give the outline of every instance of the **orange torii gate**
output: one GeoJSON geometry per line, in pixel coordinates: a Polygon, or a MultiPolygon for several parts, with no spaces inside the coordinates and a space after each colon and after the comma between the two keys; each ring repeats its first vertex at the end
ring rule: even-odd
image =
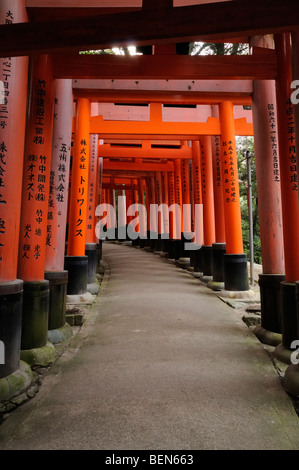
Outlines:
{"type": "MultiPolygon", "coordinates": [[[[164,122],[162,116],[162,103],[151,103],[150,108],[150,121],[122,121],[104,120],[102,116],[95,116],[90,119],[90,133],[97,134],[106,139],[117,139],[121,140],[130,139],[138,139],[145,140],[149,139],[166,140],[171,140],[175,139],[184,140],[197,140],[200,135],[214,135],[216,136],[221,134],[221,127],[220,120],[210,116],[206,122],[164,122]]],[[[247,122],[245,118],[235,120],[235,129],[236,135],[250,136],[253,135],[253,125],[247,122]]]]}
{"type": "MultiPolygon", "coordinates": [[[[235,135],[253,135],[253,126],[243,119],[234,119],[233,104],[251,105],[253,95],[259,195],[262,217],[261,232],[263,260],[263,283],[272,296],[279,289],[284,264],[278,244],[282,246],[279,199],[281,178],[286,281],[283,285],[283,345],[284,357],[290,358],[290,342],[297,327],[295,295],[298,269],[298,174],[296,165],[295,136],[298,130],[295,113],[289,101],[291,69],[290,35],[275,36],[275,50],[267,51],[264,44],[259,44],[251,56],[240,58],[236,57],[206,58],[177,57],[173,54],[138,59],[126,58],[121,65],[117,58],[80,56],[73,53],[84,44],[111,45],[114,39],[126,42],[134,30],[137,43],[166,41],[170,37],[176,41],[185,40],[189,33],[193,39],[199,39],[198,30],[211,39],[250,34],[253,43],[255,34],[280,33],[285,27],[288,32],[298,28],[298,2],[290,0],[287,5],[275,3],[271,16],[263,18],[264,25],[254,29],[249,21],[264,9],[260,1],[254,0],[244,6],[242,26],[238,28],[240,9],[226,1],[212,18],[212,6],[195,5],[191,8],[173,9],[170,2],[144,2],[142,11],[129,13],[124,23],[123,12],[81,19],[72,17],[60,21],[63,40],[55,34],[56,17],[42,24],[42,7],[29,9],[35,20],[28,24],[24,0],[10,2],[4,0],[1,5],[1,34],[0,54],[13,60],[2,59],[2,72],[8,92],[6,102],[1,107],[1,130],[3,134],[1,158],[0,202],[1,206],[0,235],[1,310],[0,333],[9,331],[7,342],[8,363],[0,372],[0,380],[15,371],[18,366],[18,337],[22,282],[35,282],[46,288],[44,254],[47,241],[56,236],[55,229],[45,216],[48,188],[43,187],[49,176],[51,152],[48,136],[51,132],[50,102],[45,121],[38,115],[40,126],[35,128],[37,140],[30,141],[34,123],[29,111],[27,122],[25,161],[19,161],[24,138],[26,71],[26,60],[14,58],[23,54],[47,54],[65,48],[72,52],[68,55],[54,56],[54,78],[89,78],[153,80],[160,78],[183,81],[196,79],[235,80],[234,91],[186,91],[175,93],[175,88],[150,90],[143,89],[117,90],[117,84],[92,89],[73,85],[78,111],[84,110],[85,119],[78,116],[73,156],[68,256],[85,258],[86,206],[90,188],[87,183],[89,134],[120,143],[129,140],[187,141],[197,143],[202,138],[216,137],[221,168],[215,164],[216,172],[222,176],[224,227],[216,226],[217,241],[224,242],[223,228],[229,262],[228,286],[233,289],[248,288],[242,281],[246,278],[239,213],[235,135]],[[107,120],[100,114],[89,118],[91,102],[145,102],[150,103],[150,120],[144,121],[107,120]],[[220,108],[220,119],[214,113],[206,120],[168,122],[162,119],[164,103],[212,104],[220,108]],[[20,179],[13,169],[22,171],[23,163],[35,162],[36,156],[47,160],[47,166],[37,174],[33,165],[24,167],[25,181],[36,201],[46,203],[35,208],[35,220],[25,195],[22,199],[23,208],[20,228],[14,224],[11,213],[20,214],[21,198],[15,203],[16,192],[11,189],[21,187],[20,179]],[[241,96],[237,92],[239,77],[255,81],[254,87],[241,96]],[[155,25],[162,25],[163,17],[168,17],[168,25],[164,24],[162,37],[156,37],[160,28],[148,28],[148,8],[155,25]],[[277,80],[278,89],[277,100],[268,94],[270,80],[277,80]],[[32,245],[23,241],[32,234],[32,240],[47,240],[34,243],[32,267],[25,261],[32,253],[32,245]],[[236,286],[233,261],[238,260],[241,275],[236,286]],[[118,27],[108,30],[99,26],[113,20],[118,27]],[[38,154],[32,150],[39,139],[39,144],[48,147],[38,154]],[[20,237],[19,263],[16,267],[16,238],[20,237]],[[174,30],[180,19],[180,14],[185,15],[180,32],[174,30]],[[14,325],[2,304],[14,314],[17,309],[14,325]],[[278,128],[276,132],[276,100],[278,104],[278,128]],[[16,293],[18,306],[10,306],[16,293]],[[276,273],[279,277],[273,289],[273,277],[276,273]],[[267,168],[268,176],[263,173],[263,166],[267,168]],[[283,158],[279,162],[278,147],[283,158]],[[223,12],[228,20],[223,24],[223,12]],[[20,143],[13,141],[18,134],[20,143]],[[73,30],[83,32],[74,36],[73,30]],[[25,227],[34,229],[24,233],[25,227]],[[16,279],[18,271],[21,282],[16,279]]],[[[116,154],[105,156],[109,188],[105,188],[104,200],[111,201],[118,176],[123,175],[130,195],[136,199],[136,189],[144,190],[151,202],[156,201],[155,176],[160,171],[168,175],[168,182],[169,200],[183,202],[181,157],[163,158],[154,147],[140,155],[137,151],[130,156],[131,162],[115,161],[127,158],[116,154]],[[145,178],[145,188],[136,180],[145,178]],[[142,158],[142,162],[134,162],[134,158],[142,158]]],[[[196,177],[193,193],[200,197],[206,173],[196,177]]],[[[43,346],[46,338],[45,313],[41,310],[43,317],[39,345],[43,346]]],[[[28,111],[38,109],[31,86],[28,111]]],[[[288,389],[299,396],[298,382],[288,381],[288,389]]],[[[53,86],[53,79],[45,80],[40,76],[40,86],[53,86]]],[[[24,313],[24,330],[29,325],[24,313]]],[[[290,368],[289,380],[295,368],[290,368]]],[[[81,2],[74,0],[77,8],[81,2]]],[[[43,297],[48,295],[44,288],[43,297]]]]}

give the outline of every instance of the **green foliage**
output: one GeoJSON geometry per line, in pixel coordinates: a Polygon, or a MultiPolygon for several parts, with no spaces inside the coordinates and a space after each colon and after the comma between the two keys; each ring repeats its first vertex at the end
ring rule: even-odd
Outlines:
{"type": "Polygon", "coordinates": [[[198,42],[190,43],[189,54],[192,55],[243,55],[249,53],[249,49],[248,44],[238,43],[230,44],[232,43],[220,43],[198,42]]]}
{"type": "Polygon", "coordinates": [[[240,195],[241,211],[242,225],[244,250],[249,260],[250,254],[249,220],[248,181],[246,151],[250,152],[251,156],[251,168],[252,190],[252,201],[253,223],[254,263],[262,264],[261,252],[260,235],[258,211],[257,185],[256,180],[256,171],[254,153],[254,141],[253,137],[237,137],[237,151],[239,175],[240,195]]]}
{"type": "MultiPolygon", "coordinates": [[[[254,153],[254,141],[253,137],[237,137],[237,149],[239,178],[241,214],[244,251],[250,260],[250,244],[249,221],[248,181],[246,152],[250,152],[252,156],[251,161],[252,204],[253,220],[253,228],[254,262],[258,264],[262,264],[261,252],[260,235],[258,212],[258,205],[255,162],[254,153]]],[[[190,43],[189,52],[190,55],[240,55],[249,54],[249,49],[248,44],[237,43],[233,44],[223,43],[195,42],[190,43]]]]}

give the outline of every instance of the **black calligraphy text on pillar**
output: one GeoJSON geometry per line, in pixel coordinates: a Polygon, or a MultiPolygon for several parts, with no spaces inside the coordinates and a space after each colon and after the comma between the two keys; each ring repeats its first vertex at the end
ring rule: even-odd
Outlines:
{"type": "Polygon", "coordinates": [[[45,226],[43,222],[47,215],[45,208],[47,203],[47,187],[49,184],[47,166],[47,156],[40,153],[45,143],[45,120],[47,96],[46,83],[45,79],[39,78],[36,83],[35,90],[35,95],[33,98],[35,125],[30,148],[36,151],[25,155],[25,180],[23,183],[26,189],[26,196],[28,201],[38,203],[33,205],[35,212],[35,221],[36,223],[34,227],[30,223],[26,223],[23,228],[23,235],[24,241],[22,258],[29,260],[32,258],[38,260],[41,255],[41,247],[43,244],[45,226]]]}
{"type": "Polygon", "coordinates": [[[222,141],[223,151],[224,183],[225,203],[233,203],[237,202],[236,185],[237,184],[233,156],[235,152],[234,145],[233,141],[222,141]]]}
{"type": "MultiPolygon", "coordinates": [[[[10,83],[12,63],[9,57],[2,60],[2,75],[1,79],[3,84],[3,93],[4,95],[0,107],[0,129],[4,129],[7,127],[9,115],[9,107],[10,83]]],[[[2,205],[7,203],[7,202],[3,193],[5,191],[6,183],[5,178],[7,159],[8,150],[7,143],[4,139],[0,144],[0,210],[2,205]]],[[[6,230],[6,223],[5,219],[2,219],[0,215],[0,248],[4,248],[4,243],[1,239],[3,239],[2,234],[4,237],[6,230]]],[[[11,11],[6,12],[5,24],[12,24],[14,19],[13,15],[11,11]]],[[[0,263],[2,260],[2,256],[0,256],[0,263]]]]}
{"type": "Polygon", "coordinates": [[[273,103],[269,103],[268,106],[268,110],[269,120],[271,145],[273,161],[273,169],[274,181],[276,182],[280,182],[280,174],[278,156],[278,150],[277,129],[276,125],[277,127],[275,116],[275,107],[273,103]]]}
{"type": "Polygon", "coordinates": [[[296,157],[295,134],[295,126],[294,107],[290,99],[287,102],[286,116],[288,133],[289,149],[288,147],[289,167],[289,175],[290,177],[288,182],[292,191],[298,191],[298,179],[296,163],[296,157]]]}
{"type": "Polygon", "coordinates": [[[216,161],[216,176],[217,186],[220,187],[222,186],[221,167],[221,162],[220,143],[220,139],[219,137],[215,137],[215,143],[216,161]]]}
{"type": "MultiPolygon", "coordinates": [[[[77,200],[78,210],[78,217],[76,223],[76,230],[75,237],[83,237],[83,230],[81,226],[84,222],[84,218],[85,214],[82,214],[81,206],[83,206],[85,202],[85,190],[86,176],[81,174],[80,177],[80,181],[78,189],[78,196],[77,200]]],[[[80,142],[80,157],[79,166],[80,170],[86,170],[87,150],[87,143],[84,138],[80,142]]]]}

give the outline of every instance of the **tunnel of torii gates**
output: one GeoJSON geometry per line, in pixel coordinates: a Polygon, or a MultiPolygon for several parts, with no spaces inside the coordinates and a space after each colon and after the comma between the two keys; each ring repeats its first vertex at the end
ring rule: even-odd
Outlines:
{"type": "MultiPolygon", "coordinates": [[[[2,100],[0,112],[0,400],[8,400],[29,385],[32,367],[51,363],[55,357],[54,344],[64,341],[73,333],[66,321],[66,297],[97,293],[96,277],[101,257],[101,227],[108,238],[133,239],[132,243],[148,250],[163,252],[182,266],[187,265],[214,290],[249,292],[247,261],[243,249],[236,142],[236,136],[254,136],[263,271],[259,278],[261,301],[261,324],[255,331],[262,342],[276,346],[274,355],[288,364],[284,380],[285,389],[299,397],[298,365],[291,363],[292,343],[299,338],[297,314],[299,286],[299,213],[295,139],[299,131],[298,112],[292,82],[298,78],[299,39],[295,28],[282,28],[273,18],[286,18],[292,26],[299,3],[292,2],[291,14],[280,14],[281,2],[274,2],[272,20],[264,15],[265,29],[246,26],[246,11],[238,37],[235,27],[233,36],[214,36],[220,42],[246,42],[250,44],[250,54],[246,56],[189,56],[184,49],[184,32],[176,36],[171,29],[176,9],[165,2],[143,2],[143,10],[120,15],[118,33],[121,39],[126,37],[121,25],[135,21],[136,37],[144,38],[143,12],[155,22],[154,11],[167,7],[170,42],[160,41],[153,26],[151,34],[141,45],[148,45],[142,56],[78,55],[79,48],[90,44],[88,36],[90,17],[61,19],[68,49],[60,51],[62,38],[51,35],[57,4],[50,16],[52,20],[37,27],[44,16],[39,1],[3,0],[0,6],[0,36],[2,100]],[[164,208],[175,205],[184,214],[160,209],[159,218],[151,217],[151,206],[156,204],[164,208]],[[66,34],[71,25],[75,27],[77,42],[66,34]],[[30,34],[30,25],[34,27],[35,39],[30,34]]],[[[190,10],[182,9],[180,14],[188,14],[191,40],[197,39],[193,18],[206,33],[210,19],[209,6],[193,5],[190,10]]],[[[111,39],[105,43],[101,27],[97,29],[98,45],[103,46],[115,42],[102,21],[117,20],[118,13],[109,13],[96,17],[111,39]]],[[[218,3],[219,15],[240,1],[218,3]]],[[[243,7],[258,12],[260,2],[254,1],[243,7]]],[[[90,6],[101,2],[85,2],[90,6]]],[[[235,8],[229,12],[234,19],[235,8]]]]}

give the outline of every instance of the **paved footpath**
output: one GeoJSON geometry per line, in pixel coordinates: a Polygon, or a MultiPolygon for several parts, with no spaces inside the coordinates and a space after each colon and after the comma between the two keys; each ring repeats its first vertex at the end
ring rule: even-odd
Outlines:
{"type": "Polygon", "coordinates": [[[288,396],[283,389],[266,351],[234,310],[223,302],[211,291],[188,273],[155,254],[123,245],[104,243],[104,260],[108,265],[102,291],[82,329],[73,339],[70,346],[50,369],[38,393],[34,398],[12,413],[0,427],[0,449],[127,450],[197,450],[244,449],[299,450],[299,419],[288,396]]]}

